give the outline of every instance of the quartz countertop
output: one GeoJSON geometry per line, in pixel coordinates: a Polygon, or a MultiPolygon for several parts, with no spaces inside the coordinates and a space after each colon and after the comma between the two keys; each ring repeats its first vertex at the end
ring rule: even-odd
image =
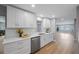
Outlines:
{"type": "Polygon", "coordinates": [[[5,44],[18,41],[21,40],[26,39],[28,38],[20,38],[14,37],[16,38],[8,38],[8,40],[4,39],[3,45],[4,44],[5,44]]]}
{"type": "Polygon", "coordinates": [[[33,34],[25,38],[19,37],[7,38],[7,41],[5,38],[3,44],[5,44],[17,41],[27,39],[31,39],[32,37],[36,37],[41,35],[33,34]]]}
{"type": "Polygon", "coordinates": [[[51,34],[49,33],[42,32],[40,33],[32,34],[29,36],[25,38],[19,37],[8,38],[4,39],[3,44],[9,43],[21,40],[26,39],[32,39],[30,38],[40,36],[46,34],[51,34]]]}

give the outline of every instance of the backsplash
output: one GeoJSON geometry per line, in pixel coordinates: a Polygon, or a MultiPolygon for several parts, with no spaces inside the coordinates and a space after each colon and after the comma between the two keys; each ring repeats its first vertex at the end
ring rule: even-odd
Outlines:
{"type": "MultiPolygon", "coordinates": [[[[19,37],[17,31],[16,33],[16,28],[9,28],[7,29],[6,30],[5,37],[8,38],[10,38],[19,37]]],[[[27,28],[23,28],[24,31],[30,34],[30,35],[35,33],[36,32],[37,32],[35,28],[30,28],[32,29],[27,28]]]]}

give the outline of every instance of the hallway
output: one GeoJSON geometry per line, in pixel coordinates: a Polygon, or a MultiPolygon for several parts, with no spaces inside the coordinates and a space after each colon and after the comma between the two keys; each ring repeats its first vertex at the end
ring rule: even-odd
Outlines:
{"type": "Polygon", "coordinates": [[[79,53],[77,52],[78,50],[78,46],[79,48],[78,44],[79,43],[74,41],[74,37],[73,34],[69,33],[56,33],[55,36],[54,40],[55,38],[55,42],[52,42],[47,45],[41,49],[37,52],[35,53],[38,54],[66,54],[79,53]]]}

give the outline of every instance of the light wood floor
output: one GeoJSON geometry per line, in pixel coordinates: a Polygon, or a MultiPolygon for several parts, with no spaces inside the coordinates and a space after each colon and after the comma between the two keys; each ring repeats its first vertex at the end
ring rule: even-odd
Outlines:
{"type": "MultiPolygon", "coordinates": [[[[55,37],[54,40],[55,38],[55,42],[52,42],[48,44],[44,47],[42,48],[37,52],[34,54],[70,54],[75,52],[74,47],[75,43],[74,45],[74,36],[70,33],[56,33],[54,37],[55,37]]],[[[77,45],[77,49],[78,51],[78,47],[77,45]]],[[[76,48],[76,47],[75,46],[75,48],[76,48]]]]}

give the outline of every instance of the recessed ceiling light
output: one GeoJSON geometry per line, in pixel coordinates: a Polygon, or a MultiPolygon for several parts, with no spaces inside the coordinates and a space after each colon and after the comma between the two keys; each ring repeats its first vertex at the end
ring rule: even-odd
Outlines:
{"type": "Polygon", "coordinates": [[[42,18],[41,17],[37,17],[38,22],[39,21],[42,21],[42,18]]]}
{"type": "Polygon", "coordinates": [[[35,4],[30,5],[34,8],[35,6],[35,4]]]}

